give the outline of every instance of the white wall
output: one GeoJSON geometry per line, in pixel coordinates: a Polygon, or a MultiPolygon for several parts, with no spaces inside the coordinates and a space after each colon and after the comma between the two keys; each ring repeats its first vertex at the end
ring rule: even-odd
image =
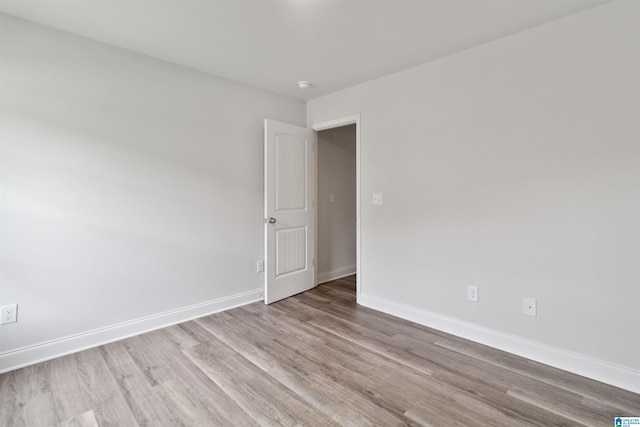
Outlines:
{"type": "Polygon", "coordinates": [[[317,188],[318,199],[317,203],[318,225],[318,252],[317,257],[318,281],[321,283],[351,274],[356,273],[356,129],[354,124],[321,131],[317,134],[318,148],[317,152],[318,174],[317,188]],[[334,201],[329,197],[334,193],[334,201]]]}
{"type": "Polygon", "coordinates": [[[304,126],[305,110],[304,103],[6,16],[2,16],[1,242],[2,248],[0,304],[19,303],[19,323],[0,326],[0,371],[59,353],[257,299],[262,291],[263,275],[256,273],[256,261],[263,257],[263,118],[270,118],[304,126]]]}
{"type": "Polygon", "coordinates": [[[308,124],[318,123],[357,113],[361,114],[362,209],[361,214],[361,302],[602,380],[640,391],[640,171],[639,2],[619,1],[488,44],[308,102],[308,124]],[[522,315],[522,297],[538,298],[538,318],[522,315]],[[479,286],[479,304],[466,300],[466,285],[479,286]],[[371,206],[371,193],[383,192],[384,206],[371,206]]]}

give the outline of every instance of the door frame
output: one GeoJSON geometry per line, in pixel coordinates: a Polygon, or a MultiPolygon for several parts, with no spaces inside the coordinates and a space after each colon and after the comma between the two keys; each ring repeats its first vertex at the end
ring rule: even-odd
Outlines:
{"type": "MultiPolygon", "coordinates": [[[[361,114],[355,114],[323,122],[312,124],[310,128],[316,132],[344,126],[354,124],[356,125],[356,273],[357,277],[356,284],[356,299],[358,303],[360,302],[363,281],[361,265],[361,221],[360,217],[361,213],[361,121],[361,114]]],[[[318,217],[318,205],[316,202],[315,207],[315,234],[317,237],[318,217]]],[[[318,158],[316,149],[316,154],[315,158],[316,164],[316,196],[317,194],[317,188],[318,158]]],[[[318,283],[317,272],[317,267],[313,273],[316,287],[318,283]]],[[[316,237],[315,244],[316,246],[315,251],[317,261],[318,247],[318,241],[316,237]]]]}

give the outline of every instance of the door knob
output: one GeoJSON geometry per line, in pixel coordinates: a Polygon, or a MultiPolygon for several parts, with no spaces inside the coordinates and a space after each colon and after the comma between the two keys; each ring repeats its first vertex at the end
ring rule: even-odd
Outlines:
{"type": "Polygon", "coordinates": [[[271,224],[275,224],[276,223],[276,219],[272,217],[270,217],[268,221],[270,225],[271,224]]]}

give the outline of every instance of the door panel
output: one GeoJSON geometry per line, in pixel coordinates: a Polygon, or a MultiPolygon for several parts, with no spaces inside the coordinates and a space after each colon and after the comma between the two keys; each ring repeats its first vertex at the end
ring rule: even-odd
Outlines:
{"type": "Polygon", "coordinates": [[[292,227],[286,229],[284,228],[275,230],[276,248],[276,267],[275,278],[307,269],[307,261],[306,257],[307,227],[292,227]]]}
{"type": "Polygon", "coordinates": [[[314,287],[315,213],[314,201],[315,195],[315,134],[312,130],[270,120],[265,121],[265,303],[271,303],[314,287]]]}
{"type": "Polygon", "coordinates": [[[302,211],[306,209],[307,190],[306,179],[307,172],[306,169],[307,145],[304,140],[293,135],[283,134],[275,134],[275,140],[276,160],[275,171],[276,177],[275,212],[279,213],[283,211],[302,211]]]}

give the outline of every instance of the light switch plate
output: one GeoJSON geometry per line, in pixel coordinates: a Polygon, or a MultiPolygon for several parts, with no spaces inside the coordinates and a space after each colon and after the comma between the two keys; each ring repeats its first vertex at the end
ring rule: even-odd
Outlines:
{"type": "Polygon", "coordinates": [[[382,193],[373,193],[372,196],[372,204],[375,205],[383,205],[383,197],[382,193]]]}

